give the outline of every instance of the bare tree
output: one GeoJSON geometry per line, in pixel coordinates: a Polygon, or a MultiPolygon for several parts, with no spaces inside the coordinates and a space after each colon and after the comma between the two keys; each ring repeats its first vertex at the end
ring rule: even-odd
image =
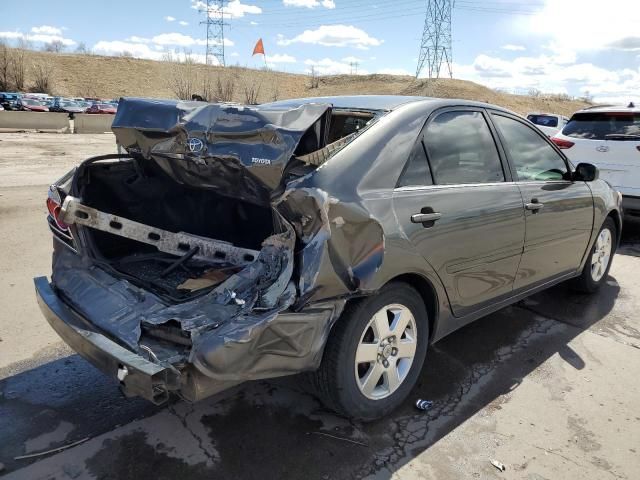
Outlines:
{"type": "Polygon", "coordinates": [[[65,50],[66,46],[64,44],[61,40],[54,40],[44,45],[43,50],[47,52],[60,53],[65,50]]]}
{"type": "Polygon", "coordinates": [[[5,91],[11,90],[11,80],[12,82],[11,73],[11,51],[6,42],[4,41],[0,41],[0,90],[5,91]]]}
{"type": "Polygon", "coordinates": [[[173,92],[176,97],[183,100],[190,100],[193,94],[197,94],[197,90],[200,83],[198,76],[198,72],[195,63],[191,54],[185,51],[183,59],[176,57],[170,52],[163,56],[163,60],[170,64],[170,72],[167,79],[168,86],[173,92]]]}
{"type": "Polygon", "coordinates": [[[309,87],[310,89],[314,89],[319,87],[319,76],[315,68],[315,66],[311,66],[310,73],[310,83],[309,87]]]}
{"type": "Polygon", "coordinates": [[[223,81],[220,76],[217,79],[215,97],[217,102],[229,102],[233,101],[233,97],[235,92],[235,80],[236,80],[234,76],[230,76],[223,81]]]}
{"type": "Polygon", "coordinates": [[[13,82],[13,87],[18,91],[23,91],[25,87],[25,75],[26,71],[25,58],[25,50],[21,49],[14,49],[11,53],[10,63],[11,69],[11,78],[13,82]]]}
{"type": "Polygon", "coordinates": [[[249,105],[258,105],[258,98],[261,86],[261,82],[253,80],[249,83],[244,83],[244,95],[245,103],[249,105]]]}
{"type": "Polygon", "coordinates": [[[77,46],[75,50],[75,53],[80,54],[86,54],[90,53],[85,43],[84,42],[80,42],[77,46]]]}
{"type": "Polygon", "coordinates": [[[53,73],[54,71],[52,63],[47,59],[39,60],[33,63],[31,67],[31,75],[34,81],[33,89],[35,92],[51,94],[53,89],[53,73]]]}

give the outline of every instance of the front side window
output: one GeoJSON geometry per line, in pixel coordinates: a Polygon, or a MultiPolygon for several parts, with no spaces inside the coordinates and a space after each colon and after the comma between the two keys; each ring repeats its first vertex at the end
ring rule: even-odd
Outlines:
{"type": "Polygon", "coordinates": [[[427,127],[424,139],[425,145],[435,185],[503,182],[505,178],[498,152],[491,132],[482,113],[474,111],[450,111],[438,115],[427,127]]]}
{"type": "Polygon", "coordinates": [[[567,166],[563,159],[538,133],[528,126],[514,119],[494,114],[493,119],[504,140],[505,148],[515,167],[519,181],[531,181],[562,180],[567,171],[567,166]]]}

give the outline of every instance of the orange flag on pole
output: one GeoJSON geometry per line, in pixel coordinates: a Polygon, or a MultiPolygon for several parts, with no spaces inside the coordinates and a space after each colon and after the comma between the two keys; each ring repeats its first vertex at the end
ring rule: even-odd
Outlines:
{"type": "Polygon", "coordinates": [[[265,53],[262,39],[260,38],[255,45],[252,56],[256,55],[257,54],[261,54],[265,55],[265,53]]]}

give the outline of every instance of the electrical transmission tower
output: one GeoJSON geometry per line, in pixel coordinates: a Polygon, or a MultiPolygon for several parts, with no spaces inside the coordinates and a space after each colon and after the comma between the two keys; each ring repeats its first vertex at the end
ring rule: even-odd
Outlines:
{"type": "Polygon", "coordinates": [[[438,78],[443,63],[446,63],[449,75],[452,79],[452,49],[451,20],[452,2],[456,0],[427,0],[427,9],[418,62],[416,73],[417,78],[420,74],[426,61],[427,64],[429,78],[438,78]]]}
{"type": "Polygon", "coordinates": [[[224,35],[224,26],[227,25],[224,21],[224,9],[226,0],[206,0],[206,20],[199,23],[206,24],[206,64],[211,65],[214,57],[218,60],[219,65],[225,66],[224,35]]]}

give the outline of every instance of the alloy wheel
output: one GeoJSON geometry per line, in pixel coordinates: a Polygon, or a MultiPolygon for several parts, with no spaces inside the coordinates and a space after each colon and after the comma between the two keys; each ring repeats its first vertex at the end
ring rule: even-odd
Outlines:
{"type": "Polygon", "coordinates": [[[599,234],[595,243],[591,261],[591,276],[593,281],[597,282],[602,278],[605,273],[609,263],[612,249],[612,236],[610,230],[605,227],[599,234]]]}
{"type": "Polygon", "coordinates": [[[390,304],[379,310],[371,319],[366,326],[361,336],[355,355],[355,376],[358,387],[364,396],[372,400],[379,400],[387,397],[395,392],[400,386],[410,371],[416,353],[417,341],[417,333],[416,324],[413,314],[406,306],[399,304],[390,304]]]}

